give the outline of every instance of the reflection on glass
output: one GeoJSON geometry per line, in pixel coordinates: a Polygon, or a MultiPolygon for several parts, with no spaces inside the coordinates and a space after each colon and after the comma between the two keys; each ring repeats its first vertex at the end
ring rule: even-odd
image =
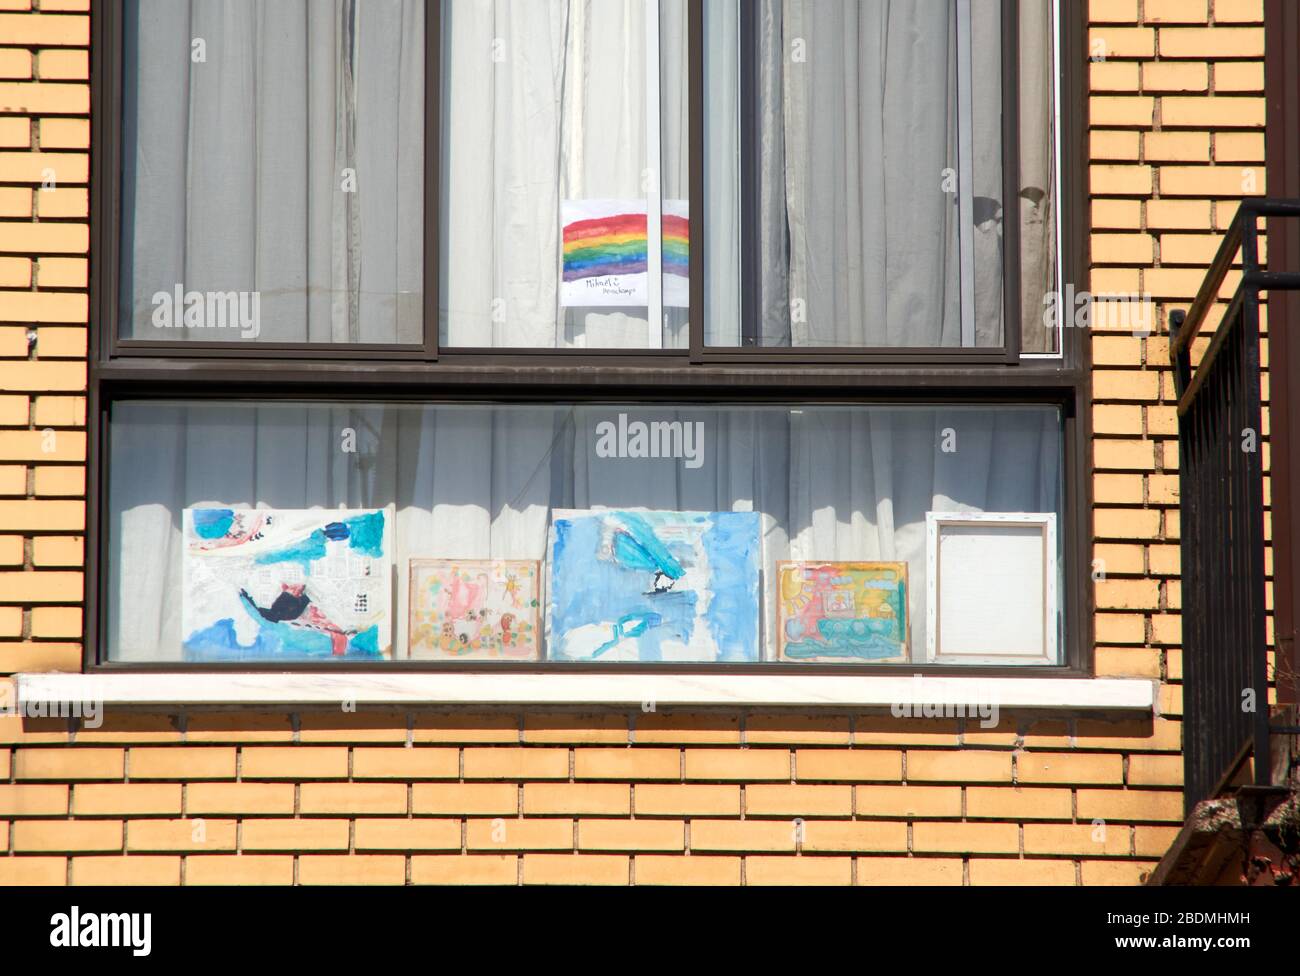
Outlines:
{"type": "Polygon", "coordinates": [[[128,0],[124,5],[121,337],[135,340],[252,343],[421,343],[423,338],[424,0],[358,0],[351,2],[230,3],[225,0],[128,0]]]}

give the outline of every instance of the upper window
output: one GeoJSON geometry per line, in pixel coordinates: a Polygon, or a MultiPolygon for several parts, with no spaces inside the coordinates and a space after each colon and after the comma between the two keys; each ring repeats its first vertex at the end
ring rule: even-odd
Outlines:
{"type": "Polygon", "coordinates": [[[129,0],[124,4],[119,337],[132,342],[327,344],[448,350],[695,350],[697,358],[767,351],[935,356],[1005,361],[1061,349],[1044,304],[1057,282],[1055,32],[1051,0],[935,0],[907,3],[831,0],[614,0],[583,4],[565,0],[339,0],[323,3],[129,0]]]}

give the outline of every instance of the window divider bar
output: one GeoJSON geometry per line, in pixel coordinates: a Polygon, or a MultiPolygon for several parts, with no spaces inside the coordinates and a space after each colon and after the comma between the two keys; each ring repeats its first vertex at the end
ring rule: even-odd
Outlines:
{"type": "Polygon", "coordinates": [[[662,182],[660,42],[660,0],[645,0],[646,49],[645,53],[647,178],[646,182],[647,254],[647,342],[650,349],[663,349],[662,242],[662,182]]]}

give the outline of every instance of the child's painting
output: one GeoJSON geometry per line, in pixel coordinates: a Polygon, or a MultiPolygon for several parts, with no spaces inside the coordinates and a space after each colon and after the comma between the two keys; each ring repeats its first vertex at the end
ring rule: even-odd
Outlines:
{"type": "Polygon", "coordinates": [[[804,562],[778,563],[778,655],[784,661],[854,661],[891,662],[908,660],[908,583],[906,562],[804,562]]]}
{"type": "Polygon", "coordinates": [[[551,659],[585,661],[759,661],[759,619],[760,515],[751,512],[569,511],[555,511],[551,534],[548,655],[551,659]]]}
{"type": "Polygon", "coordinates": [[[410,566],[410,604],[409,645],[411,657],[472,660],[508,659],[513,660],[537,660],[540,655],[540,569],[538,561],[477,559],[412,559],[410,566]]]}
{"type": "MultiPolygon", "coordinates": [[[[646,307],[648,300],[648,224],[645,200],[562,200],[563,263],[559,302],[563,306],[600,307],[646,307]]],[[[689,215],[687,200],[663,200],[659,221],[661,252],[661,294],[664,307],[688,307],[689,215]]]]}
{"type": "Polygon", "coordinates": [[[222,507],[193,507],[183,511],[182,647],[185,659],[194,661],[339,660],[378,659],[391,657],[391,509],[353,510],[238,509],[222,507]]]}

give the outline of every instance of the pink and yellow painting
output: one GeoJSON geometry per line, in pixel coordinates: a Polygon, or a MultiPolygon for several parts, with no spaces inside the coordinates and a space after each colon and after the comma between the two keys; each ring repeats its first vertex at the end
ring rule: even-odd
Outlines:
{"type": "Polygon", "coordinates": [[[908,651],[908,579],[906,562],[809,562],[782,562],[778,564],[778,653],[781,660],[869,662],[907,661],[908,651]]]}
{"type": "Polygon", "coordinates": [[[481,559],[412,559],[410,564],[409,653],[412,658],[471,660],[537,660],[540,656],[540,566],[538,561],[481,559]]]}

